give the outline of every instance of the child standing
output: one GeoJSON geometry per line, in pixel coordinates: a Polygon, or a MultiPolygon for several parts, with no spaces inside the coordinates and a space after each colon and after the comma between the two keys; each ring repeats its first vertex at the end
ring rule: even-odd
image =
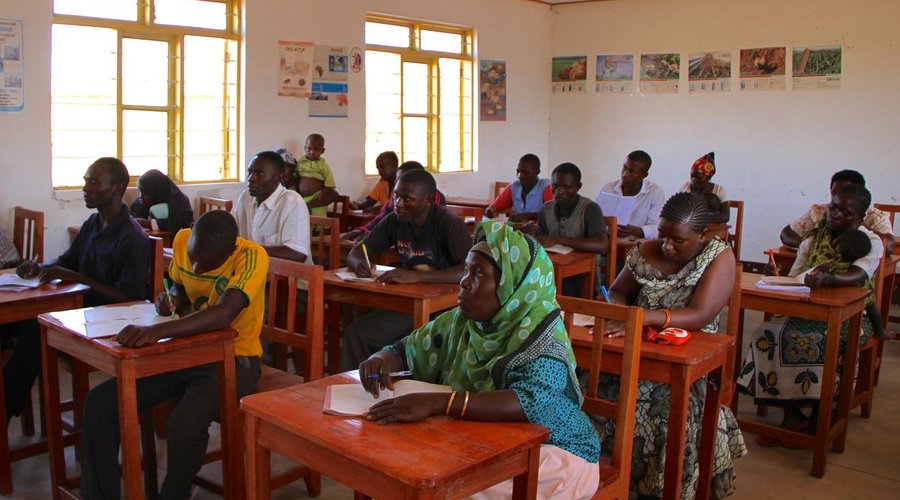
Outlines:
{"type": "Polygon", "coordinates": [[[305,156],[300,159],[296,168],[296,173],[299,178],[299,191],[307,205],[311,216],[327,216],[327,207],[339,197],[335,189],[336,186],[331,168],[321,156],[325,150],[325,141],[322,135],[315,133],[308,135],[305,146],[305,156]]]}

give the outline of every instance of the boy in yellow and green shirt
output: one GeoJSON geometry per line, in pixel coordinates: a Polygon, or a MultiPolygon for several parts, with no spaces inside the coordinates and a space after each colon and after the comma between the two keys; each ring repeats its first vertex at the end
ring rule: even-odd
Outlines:
{"type": "Polygon", "coordinates": [[[305,145],[305,155],[298,162],[295,171],[299,181],[298,191],[303,197],[312,216],[327,216],[327,207],[338,198],[335,181],[330,167],[321,155],[325,152],[324,139],[322,135],[314,133],[308,136],[305,145]]]}

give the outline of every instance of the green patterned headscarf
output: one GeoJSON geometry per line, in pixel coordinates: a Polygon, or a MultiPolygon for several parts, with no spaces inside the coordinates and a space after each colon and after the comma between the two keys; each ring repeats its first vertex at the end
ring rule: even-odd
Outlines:
{"type": "Polygon", "coordinates": [[[441,315],[402,340],[405,361],[417,380],[450,385],[454,390],[487,391],[503,388],[506,384],[504,374],[505,368],[523,363],[518,357],[533,356],[534,346],[552,344],[558,347],[541,354],[561,359],[574,372],[574,356],[563,325],[556,300],[553,266],[545,251],[535,240],[501,222],[485,221],[476,228],[474,242],[479,249],[488,248],[492,259],[501,272],[497,293],[501,307],[489,321],[480,322],[464,318],[458,307],[441,315]]]}

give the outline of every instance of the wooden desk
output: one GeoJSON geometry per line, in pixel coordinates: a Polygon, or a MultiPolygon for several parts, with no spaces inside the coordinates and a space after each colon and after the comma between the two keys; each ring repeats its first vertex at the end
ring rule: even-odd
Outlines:
{"type": "Polygon", "coordinates": [[[346,417],[324,414],[322,410],[326,387],[331,384],[359,383],[357,372],[347,372],[293,387],[244,397],[240,402],[244,415],[250,500],[269,499],[270,452],[274,451],[296,461],[301,462],[367,496],[378,498],[463,498],[503,480],[514,478],[513,499],[536,498],[539,449],[550,433],[544,428],[530,423],[493,423],[464,421],[440,417],[409,424],[380,425],[358,417],[346,417]]]}
{"type": "MultiPolygon", "coordinates": [[[[75,283],[62,283],[58,285],[43,285],[33,290],[18,292],[0,292],[0,325],[35,318],[41,313],[78,308],[83,307],[83,297],[91,289],[87,286],[75,283]]],[[[15,449],[9,449],[8,432],[0,432],[0,493],[7,495],[12,494],[11,463],[47,451],[47,441],[42,441],[15,449]]],[[[5,395],[2,370],[0,370],[0,421],[6,421],[5,395]]],[[[0,274],[14,273],[16,269],[2,269],[0,274]]]]}
{"type": "Polygon", "coordinates": [[[351,230],[361,226],[364,226],[373,220],[378,214],[378,209],[374,212],[368,212],[360,210],[350,210],[347,216],[347,224],[349,229],[351,230]]]}
{"type": "Polygon", "coordinates": [[[220,394],[220,415],[223,451],[223,476],[225,483],[225,498],[236,498],[243,489],[243,477],[241,454],[238,443],[237,405],[235,399],[234,330],[229,329],[197,335],[140,348],[127,348],[116,343],[113,337],[90,339],[85,334],[84,309],[42,314],[38,318],[41,327],[43,383],[46,401],[45,408],[46,431],[48,436],[52,494],[54,499],[72,497],[68,490],[77,487],[78,478],[67,478],[59,414],[60,398],[58,380],[58,352],[66,352],[71,356],[118,378],[119,419],[124,487],[123,498],[133,499],[142,498],[141,462],[135,385],[136,379],[209,363],[219,362],[220,394]]]}
{"type": "Polygon", "coordinates": [[[453,197],[447,197],[447,205],[455,205],[472,207],[479,208],[483,210],[490,206],[493,200],[471,197],[453,197]]]}
{"type": "MultiPolygon", "coordinates": [[[[859,345],[859,333],[865,300],[870,291],[859,288],[825,288],[812,290],[809,295],[761,290],[754,286],[762,275],[743,273],[741,285],[741,314],[748,309],[820,321],[827,323],[825,359],[820,394],[827,395],[819,399],[817,428],[814,436],[786,430],[754,420],[739,419],[740,429],[794,445],[814,448],[812,474],[817,477],[824,477],[827,458],[827,448],[830,444],[835,452],[842,452],[845,446],[847,423],[854,382],[854,376],[843,376],[837,415],[832,423],[833,398],[828,396],[834,393],[842,321],[850,320],[847,349],[844,364],[852,372],[856,364],[859,345]]],[[[738,345],[743,346],[742,324],[738,331],[738,345]]],[[[737,356],[735,374],[739,374],[741,356],[737,356]]],[[[735,398],[734,409],[737,414],[737,404],[735,398]]]]}
{"type": "Polygon", "coordinates": [[[582,297],[588,299],[594,299],[594,288],[596,269],[596,254],[587,252],[573,251],[567,254],[547,253],[553,263],[554,271],[555,285],[558,293],[562,293],[562,284],[564,279],[568,277],[580,275],[585,275],[582,297]]]}
{"type": "MultiPolygon", "coordinates": [[[[708,498],[718,423],[719,406],[725,403],[720,392],[722,371],[735,338],[727,335],[693,332],[690,341],[681,346],[672,346],[642,341],[639,378],[669,384],[671,388],[669,408],[669,425],[667,435],[663,499],[681,499],[683,464],[686,436],[687,414],[691,384],[705,376],[707,392],[704,407],[700,448],[697,498],[708,498]]],[[[591,362],[591,337],[586,327],[574,326],[570,335],[577,365],[581,367],[588,367],[591,362]]],[[[621,373],[623,338],[613,338],[603,343],[602,362],[604,372],[621,373]]]]}

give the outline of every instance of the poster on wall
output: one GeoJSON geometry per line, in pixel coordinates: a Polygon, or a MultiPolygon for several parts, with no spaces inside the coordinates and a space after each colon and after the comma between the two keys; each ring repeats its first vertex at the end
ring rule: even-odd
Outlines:
{"type": "Polygon", "coordinates": [[[346,82],[349,70],[349,52],[347,48],[343,47],[320,45],[315,45],[312,70],[312,76],[314,81],[327,81],[346,82]]]}
{"type": "Polygon", "coordinates": [[[279,70],[278,96],[309,97],[311,81],[311,67],[313,60],[314,45],[310,42],[282,41],[278,41],[280,59],[279,70]]]}
{"type": "Polygon", "coordinates": [[[634,56],[630,54],[626,55],[598,55],[596,58],[596,75],[595,90],[597,93],[604,94],[608,93],[612,94],[625,93],[632,94],[634,85],[634,56]]]}
{"type": "Polygon", "coordinates": [[[810,46],[793,48],[792,66],[793,72],[792,76],[793,90],[836,90],[841,88],[842,60],[842,45],[832,45],[830,46],[810,46]]]}
{"type": "Polygon", "coordinates": [[[710,51],[689,54],[688,76],[689,86],[689,93],[707,93],[730,92],[731,88],[731,51],[710,51]]]}
{"type": "Polygon", "coordinates": [[[24,86],[23,77],[24,73],[23,50],[23,26],[20,20],[0,17],[0,112],[21,112],[24,107],[24,86]]]}
{"type": "Polygon", "coordinates": [[[586,93],[587,65],[587,56],[562,56],[552,58],[551,72],[552,86],[552,93],[586,93]]]}
{"type": "Polygon", "coordinates": [[[308,109],[309,117],[321,117],[344,118],[348,117],[348,106],[349,102],[348,93],[348,84],[339,82],[323,82],[315,81],[312,85],[312,91],[309,97],[309,102],[308,109]]]}
{"type": "Polygon", "coordinates": [[[506,103],[507,79],[506,62],[498,60],[479,60],[480,74],[480,121],[506,121],[506,114],[507,110],[506,103]]]}
{"type": "Polygon", "coordinates": [[[740,91],[754,91],[785,90],[786,63],[785,59],[786,47],[769,47],[763,48],[740,49],[740,91]]]}
{"type": "Polygon", "coordinates": [[[680,68],[680,54],[676,53],[657,53],[653,54],[641,54],[640,63],[640,89],[642,93],[677,93],[679,88],[680,68]]]}

